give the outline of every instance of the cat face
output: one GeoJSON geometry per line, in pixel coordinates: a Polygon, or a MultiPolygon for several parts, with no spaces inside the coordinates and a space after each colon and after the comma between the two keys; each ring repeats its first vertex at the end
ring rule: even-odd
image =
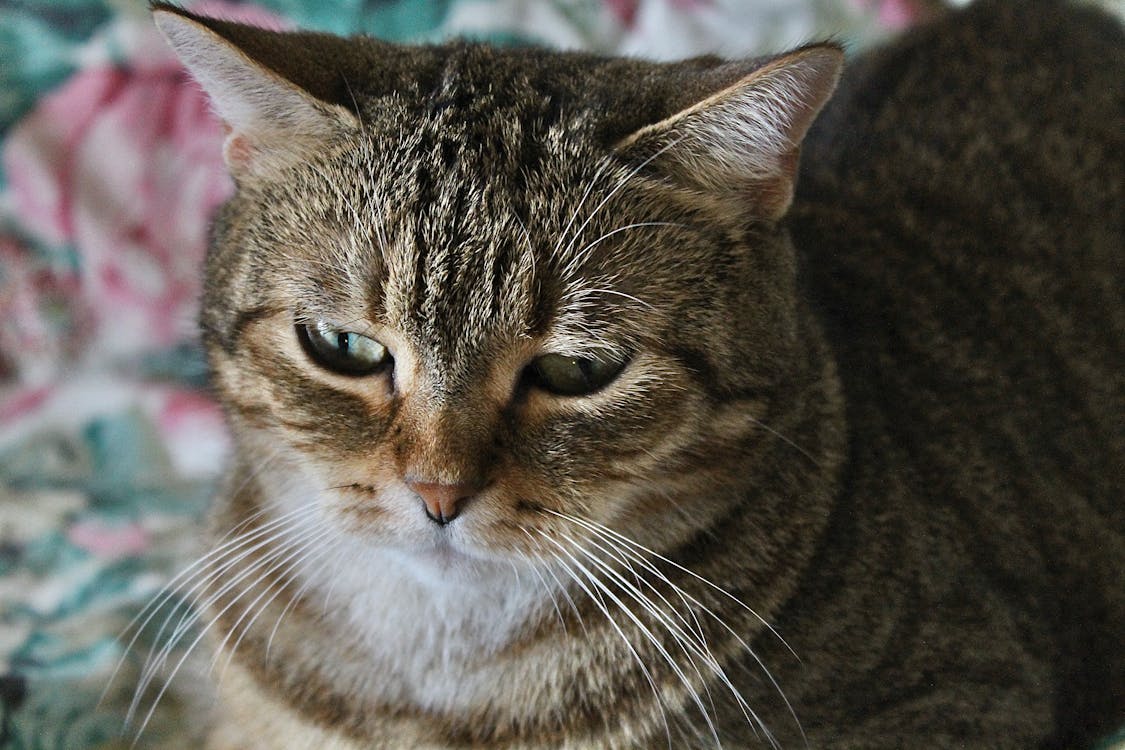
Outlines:
{"type": "MultiPolygon", "coordinates": [[[[292,181],[249,192],[235,203],[252,203],[225,241],[255,257],[246,264],[266,269],[251,283],[253,319],[238,331],[233,354],[215,357],[223,389],[270,443],[284,444],[288,458],[324,486],[323,500],[347,527],[382,544],[425,546],[447,542],[469,555],[522,554],[530,550],[525,530],[551,520],[546,508],[608,522],[624,513],[667,512],[652,490],[698,481],[710,468],[690,456],[707,450],[709,406],[693,371],[702,352],[730,345],[706,336],[728,304],[702,273],[722,243],[693,228],[684,210],[653,211],[629,165],[606,156],[591,172],[565,185],[542,173],[529,179],[549,183],[516,189],[519,169],[481,171],[485,157],[466,146],[449,166],[429,160],[435,138],[446,137],[439,126],[412,123],[417,135],[409,141],[367,142],[295,172],[292,181]],[[429,502],[417,484],[457,488],[457,497],[429,502]],[[549,192],[553,199],[531,207],[524,196],[549,192]],[[315,219],[292,208],[311,203],[321,208],[315,219]],[[364,175],[383,174],[378,184],[364,184],[364,175]],[[680,247],[683,258],[653,249],[680,247]]],[[[572,155],[546,153],[553,173],[580,171],[572,155]]]]}
{"type": "Polygon", "coordinates": [[[241,450],[266,457],[304,489],[296,503],[317,503],[338,527],[366,543],[442,561],[551,558],[559,534],[583,534],[570,518],[612,527],[645,544],[668,547],[710,523],[741,489],[787,372],[791,372],[795,337],[792,252],[775,224],[789,202],[798,141],[834,82],[840,60],[834,48],[812,48],[757,69],[708,73],[726,82],[708,99],[624,133],[612,133],[598,107],[566,87],[581,87],[584,60],[575,62],[577,79],[552,89],[521,70],[521,59],[470,45],[431,49],[441,74],[381,91],[349,87],[350,108],[328,104],[254,61],[212,28],[165,13],[164,30],[211,94],[230,129],[225,156],[240,190],[221,215],[209,264],[203,324],[220,393],[236,423],[241,450]]]}

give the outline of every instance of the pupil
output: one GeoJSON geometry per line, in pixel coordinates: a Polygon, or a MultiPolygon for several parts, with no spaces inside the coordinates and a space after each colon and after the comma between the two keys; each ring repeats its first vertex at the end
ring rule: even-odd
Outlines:
{"type": "Polygon", "coordinates": [[[590,385],[593,366],[592,361],[587,359],[579,359],[577,363],[584,385],[590,385]]]}
{"type": "Polygon", "coordinates": [[[342,353],[347,354],[349,351],[349,334],[341,332],[337,334],[337,347],[342,353]]]}

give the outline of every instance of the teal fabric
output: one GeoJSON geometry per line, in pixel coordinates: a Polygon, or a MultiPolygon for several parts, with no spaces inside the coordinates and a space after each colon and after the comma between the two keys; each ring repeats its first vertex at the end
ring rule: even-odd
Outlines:
{"type": "Polygon", "coordinates": [[[103,3],[78,0],[63,0],[56,2],[21,2],[19,8],[0,7],[0,138],[14,121],[32,107],[40,93],[54,87],[75,69],[72,50],[109,17],[109,11],[103,3]]]}
{"type": "Polygon", "coordinates": [[[306,0],[263,0],[261,4],[294,21],[298,26],[318,29],[340,34],[366,33],[391,41],[413,41],[431,37],[441,25],[452,4],[452,0],[434,0],[425,3],[414,0],[393,0],[389,2],[372,3],[368,0],[341,0],[337,2],[311,3],[306,0]]]}

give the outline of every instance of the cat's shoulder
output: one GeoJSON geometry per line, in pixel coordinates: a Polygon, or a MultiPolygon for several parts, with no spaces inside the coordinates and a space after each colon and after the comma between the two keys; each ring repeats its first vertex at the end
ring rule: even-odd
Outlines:
{"type": "Polygon", "coordinates": [[[972,139],[1008,139],[1033,144],[1037,129],[1062,126],[1071,142],[1095,140],[1120,146],[1124,138],[1120,124],[1125,116],[1125,30],[1120,19],[1092,5],[1052,0],[980,0],[962,11],[952,12],[850,62],[834,97],[810,133],[804,149],[812,169],[861,168],[884,156],[887,162],[906,156],[908,162],[923,150],[952,150],[972,139]]]}

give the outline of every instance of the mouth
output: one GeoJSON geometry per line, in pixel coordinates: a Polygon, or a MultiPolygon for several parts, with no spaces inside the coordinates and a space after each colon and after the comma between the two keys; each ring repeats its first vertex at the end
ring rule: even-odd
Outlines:
{"type": "Polygon", "coordinates": [[[424,578],[437,579],[446,582],[453,580],[468,582],[483,577],[487,578],[495,574],[497,570],[510,570],[511,563],[471,544],[467,544],[446,533],[439,533],[429,540],[398,548],[396,557],[424,578]]]}
{"type": "Polygon", "coordinates": [[[481,558],[454,541],[448,534],[440,533],[427,540],[399,547],[398,551],[403,560],[417,566],[446,573],[467,570],[480,564],[481,558]]]}
{"type": "Polygon", "coordinates": [[[466,555],[453,541],[443,535],[427,544],[420,545],[414,549],[416,553],[421,558],[447,564],[452,564],[466,555]]]}

